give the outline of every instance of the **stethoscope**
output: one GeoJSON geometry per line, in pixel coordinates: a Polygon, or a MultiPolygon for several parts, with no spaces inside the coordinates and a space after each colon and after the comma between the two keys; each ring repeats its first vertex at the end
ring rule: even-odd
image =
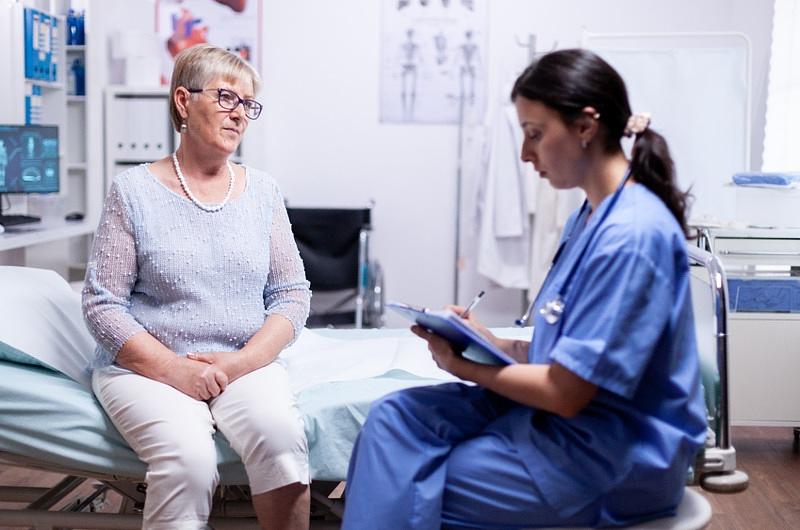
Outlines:
{"type": "MultiPolygon", "coordinates": [[[[600,218],[594,226],[586,241],[578,257],[573,263],[555,298],[548,301],[540,308],[539,313],[547,323],[552,325],[558,323],[564,313],[566,307],[565,298],[567,289],[596,233],[615,205],[622,191],[630,177],[630,169],[628,169],[623,179],[611,198],[607,207],[600,218]]],[[[515,323],[519,327],[523,327],[528,323],[552,272],[566,246],[573,237],[579,227],[579,220],[583,218],[584,213],[588,210],[589,206],[588,200],[585,200],[569,234],[561,243],[556,251],[543,286],[534,300],[530,303],[525,312],[515,323]]]]}

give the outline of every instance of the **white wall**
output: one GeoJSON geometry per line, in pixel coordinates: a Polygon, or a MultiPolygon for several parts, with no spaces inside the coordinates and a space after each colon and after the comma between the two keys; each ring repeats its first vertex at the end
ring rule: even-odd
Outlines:
{"type": "Polygon", "coordinates": [[[452,126],[428,125],[380,125],[378,112],[380,2],[370,0],[335,2],[301,0],[289,2],[266,1],[264,13],[264,87],[260,97],[266,105],[262,119],[251,129],[247,152],[254,165],[268,169],[278,181],[291,205],[361,205],[375,199],[373,254],[379,257],[385,271],[389,296],[416,303],[440,306],[451,299],[455,221],[456,128],[452,126]],[[254,149],[254,133],[263,134],[263,150],[254,149]]]}
{"type": "MultiPolygon", "coordinates": [[[[264,0],[263,101],[266,107],[261,119],[252,124],[246,142],[245,159],[251,165],[268,170],[277,178],[287,198],[295,205],[361,205],[372,199],[376,201],[373,251],[385,267],[388,297],[437,307],[453,301],[455,230],[456,126],[435,125],[382,125],[378,123],[379,47],[382,0],[264,0]]],[[[752,168],[760,168],[764,125],[766,84],[773,5],[770,0],[560,0],[490,0],[489,63],[492,101],[506,98],[504,84],[526,63],[527,51],[516,44],[515,36],[525,39],[529,33],[536,33],[540,48],[578,46],[583,30],[595,32],[741,31],[753,42],[752,168]]],[[[154,0],[92,2],[92,16],[100,17],[103,33],[92,35],[92,46],[107,42],[108,35],[120,29],[153,29],[154,0]]],[[[517,291],[482,301],[481,311],[492,310],[487,320],[495,325],[507,323],[519,311],[521,295],[517,291]]],[[[92,72],[92,82],[101,85],[114,79],[114,72],[92,72]]],[[[469,282],[463,280],[458,301],[464,302],[473,295],[469,282]]]]}
{"type": "MultiPolygon", "coordinates": [[[[264,0],[264,115],[249,131],[247,161],[275,175],[290,203],[298,205],[358,205],[376,199],[374,251],[386,269],[388,297],[437,307],[453,301],[455,227],[456,126],[382,125],[378,122],[380,0],[308,0],[278,1],[264,0]]],[[[515,36],[525,39],[529,33],[536,33],[541,48],[578,46],[582,30],[593,32],[741,31],[751,38],[753,45],[753,169],[761,166],[766,74],[772,18],[772,2],[759,0],[674,0],[670,1],[614,0],[490,0],[489,88],[495,90],[494,99],[507,97],[498,88],[526,63],[527,51],[516,44],[515,36]]],[[[487,317],[493,325],[507,324],[509,316],[518,313],[521,295],[507,292],[505,303],[482,302],[483,312],[492,307],[499,318],[487,317]]],[[[469,289],[461,289],[460,303],[473,296],[469,289]]]]}
{"type": "MultiPolygon", "coordinates": [[[[453,301],[457,128],[450,125],[380,125],[378,115],[381,0],[264,0],[263,90],[259,98],[266,104],[262,118],[252,124],[246,140],[245,159],[251,165],[268,170],[276,177],[290,203],[297,205],[360,205],[375,199],[373,251],[385,267],[388,297],[436,307],[453,301]]],[[[526,39],[529,33],[536,33],[540,49],[578,46],[582,31],[597,32],[741,31],[753,42],[752,168],[760,168],[764,125],[766,82],[773,8],[770,0],[561,0],[490,0],[489,86],[493,102],[506,99],[507,84],[527,62],[527,50],[516,44],[516,37],[526,39]]],[[[155,0],[114,1],[93,2],[93,16],[101,17],[104,34],[93,36],[93,43],[106,42],[109,34],[121,29],[153,29],[155,0]]],[[[518,292],[492,293],[482,302],[480,314],[493,325],[506,325],[519,313],[522,295],[518,292]]],[[[462,275],[459,303],[470,299],[475,289],[474,275],[468,271],[462,275]]],[[[114,70],[94,76],[93,83],[114,82],[114,70]]],[[[465,182],[465,202],[474,183],[465,182]]]]}

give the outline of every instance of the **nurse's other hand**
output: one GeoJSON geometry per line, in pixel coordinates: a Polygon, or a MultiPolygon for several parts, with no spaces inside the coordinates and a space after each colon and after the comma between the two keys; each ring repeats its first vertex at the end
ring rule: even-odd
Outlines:
{"type": "Polygon", "coordinates": [[[413,333],[428,342],[428,348],[431,353],[434,361],[438,367],[460,378],[461,369],[465,364],[471,362],[456,354],[449,342],[437,335],[428,331],[420,326],[415,325],[410,328],[413,333]]]}

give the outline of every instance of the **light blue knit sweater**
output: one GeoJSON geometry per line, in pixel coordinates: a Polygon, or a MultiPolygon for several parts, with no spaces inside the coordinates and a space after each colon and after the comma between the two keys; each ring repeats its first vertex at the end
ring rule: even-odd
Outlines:
{"type": "Polygon", "coordinates": [[[83,313],[90,331],[99,343],[94,368],[112,364],[120,347],[133,335],[144,329],[180,356],[190,352],[237,351],[258,331],[269,314],[283,315],[291,322],[297,338],[308,315],[310,290],[291,230],[282,197],[274,180],[265,173],[246,167],[246,187],[241,195],[231,200],[219,212],[209,213],[165,187],[143,164],[116,176],[107,197],[94,241],[83,291],[83,313]]]}

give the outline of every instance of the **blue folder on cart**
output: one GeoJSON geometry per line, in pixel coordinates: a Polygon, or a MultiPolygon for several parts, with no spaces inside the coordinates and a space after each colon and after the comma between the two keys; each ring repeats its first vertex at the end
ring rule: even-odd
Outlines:
{"type": "Polygon", "coordinates": [[[395,311],[424,328],[446,339],[463,357],[478,363],[493,365],[502,365],[515,364],[516,361],[489,341],[486,337],[473,328],[469,323],[451,310],[432,310],[397,302],[388,302],[387,307],[395,311]]]}

